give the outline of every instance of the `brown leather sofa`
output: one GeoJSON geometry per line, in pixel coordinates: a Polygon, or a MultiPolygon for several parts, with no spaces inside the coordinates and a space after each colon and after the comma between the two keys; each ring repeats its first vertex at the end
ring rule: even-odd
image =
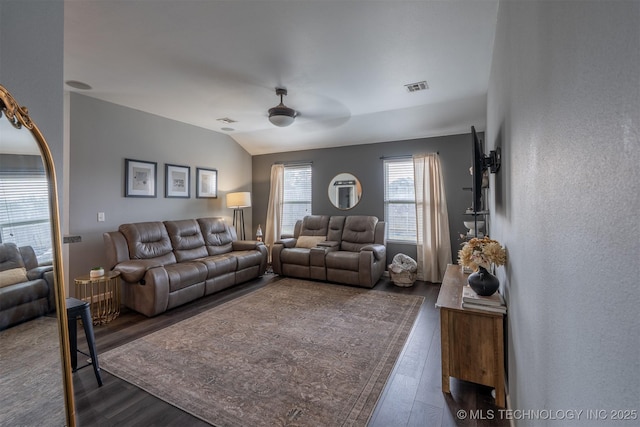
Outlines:
{"type": "Polygon", "coordinates": [[[272,265],[274,272],[280,275],[308,279],[320,280],[369,288],[374,287],[386,268],[386,249],[384,241],[385,223],[374,216],[334,216],[310,215],[296,223],[293,237],[281,239],[275,243],[272,252],[272,265]]]}
{"type": "Polygon", "coordinates": [[[47,314],[55,309],[55,293],[53,285],[53,267],[49,265],[40,266],[32,246],[24,246],[19,248],[13,243],[0,243],[0,298],[0,330],[31,319],[47,314]]]}
{"type": "Polygon", "coordinates": [[[118,231],[103,233],[109,269],[119,271],[123,282],[123,301],[126,306],[150,317],[199,298],[263,275],[267,264],[267,249],[261,241],[238,241],[235,229],[225,224],[223,218],[200,218],[175,221],[134,223],[121,225],[118,231]]]}

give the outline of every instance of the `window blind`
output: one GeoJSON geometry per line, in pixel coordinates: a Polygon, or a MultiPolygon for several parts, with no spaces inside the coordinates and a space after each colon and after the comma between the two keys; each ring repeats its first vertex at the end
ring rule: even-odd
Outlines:
{"type": "Polygon", "coordinates": [[[0,242],[11,242],[19,246],[32,246],[40,263],[50,262],[52,258],[51,227],[49,209],[48,184],[45,174],[21,174],[1,173],[0,178],[0,242]]]}
{"type": "Polygon", "coordinates": [[[310,164],[306,165],[293,165],[284,167],[284,188],[283,201],[282,224],[282,234],[293,234],[296,221],[311,213],[312,189],[312,169],[310,164]]]}
{"type": "Polygon", "coordinates": [[[412,158],[402,159],[384,160],[384,207],[387,237],[386,235],[387,240],[416,242],[416,215],[413,162],[412,158]]]}

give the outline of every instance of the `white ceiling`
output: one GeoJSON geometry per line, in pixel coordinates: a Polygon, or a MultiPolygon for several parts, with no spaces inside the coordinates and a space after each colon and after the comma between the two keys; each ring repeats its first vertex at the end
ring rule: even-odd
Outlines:
{"type": "Polygon", "coordinates": [[[280,0],[230,0],[65,0],[64,78],[91,84],[92,90],[65,89],[230,135],[252,155],[286,151],[408,139],[468,132],[471,125],[484,130],[486,118],[486,97],[498,6],[498,0],[467,1],[280,0]],[[267,120],[267,110],[279,103],[275,86],[288,88],[284,103],[301,114],[289,128],[277,128],[267,120]],[[429,90],[409,93],[403,85],[424,80],[428,81],[429,90]],[[230,125],[215,120],[226,117],[238,121],[230,125]]]}

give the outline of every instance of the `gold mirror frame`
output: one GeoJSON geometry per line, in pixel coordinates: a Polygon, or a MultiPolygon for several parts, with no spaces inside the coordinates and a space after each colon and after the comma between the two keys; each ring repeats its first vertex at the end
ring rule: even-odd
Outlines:
{"type": "Polygon", "coordinates": [[[37,126],[30,117],[26,107],[21,107],[5,87],[0,84],[0,118],[4,114],[12,126],[17,129],[25,128],[30,131],[40,150],[49,188],[49,206],[51,223],[54,277],[55,304],[58,328],[65,408],[66,425],[72,427],[76,426],[71,364],[70,357],[69,335],[67,327],[67,318],[62,255],[62,245],[56,176],[52,154],[44,137],[37,126]]]}

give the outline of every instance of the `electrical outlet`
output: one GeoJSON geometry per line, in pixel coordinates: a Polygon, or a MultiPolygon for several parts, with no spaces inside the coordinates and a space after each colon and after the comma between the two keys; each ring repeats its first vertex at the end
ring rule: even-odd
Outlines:
{"type": "Polygon", "coordinates": [[[105,213],[103,212],[98,212],[97,215],[97,221],[100,222],[104,222],[105,220],[105,213]]]}

